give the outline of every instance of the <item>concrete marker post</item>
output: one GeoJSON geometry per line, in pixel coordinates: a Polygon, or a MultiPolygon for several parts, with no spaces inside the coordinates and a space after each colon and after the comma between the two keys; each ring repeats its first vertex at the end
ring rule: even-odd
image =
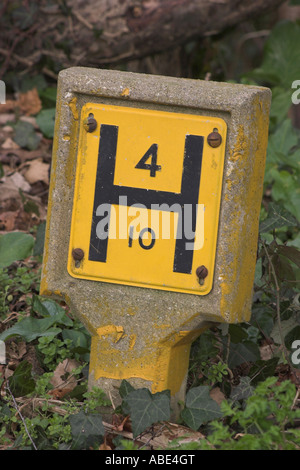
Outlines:
{"type": "MultiPolygon", "coordinates": [[[[192,342],[213,322],[238,323],[250,319],[258,234],[258,226],[263,184],[271,93],[268,88],[75,67],[59,72],[57,108],[45,246],[41,287],[41,294],[64,300],[81,320],[92,335],[89,386],[98,385],[118,403],[118,388],[123,378],[136,387],[147,387],[153,392],[170,389],[175,415],[177,400],[184,400],[190,349],[192,342]],[[148,226],[146,231],[137,233],[135,239],[107,240],[105,261],[97,259],[100,251],[99,236],[96,202],[103,201],[110,187],[115,188],[106,202],[117,211],[126,207],[115,203],[125,187],[130,207],[135,197],[144,198],[145,190],[154,197],[154,203],[163,202],[163,194],[179,194],[184,185],[185,156],[196,165],[190,167],[197,175],[197,158],[193,154],[202,156],[202,167],[199,178],[197,198],[204,208],[204,231],[201,249],[194,251],[190,272],[182,273],[169,253],[185,254],[177,247],[176,235],[164,245],[152,237],[156,230],[148,226]],[[137,149],[137,154],[129,152],[131,148],[137,149]],[[161,273],[166,275],[166,286],[161,273]]],[[[139,214],[149,215],[148,201],[139,214]]],[[[179,224],[175,210],[171,215],[174,224],[179,224]]],[[[191,202],[187,192],[180,203],[191,202]]],[[[109,218],[109,230],[116,229],[109,218]]],[[[145,204],[145,200],[137,199],[138,203],[145,204]]]]}

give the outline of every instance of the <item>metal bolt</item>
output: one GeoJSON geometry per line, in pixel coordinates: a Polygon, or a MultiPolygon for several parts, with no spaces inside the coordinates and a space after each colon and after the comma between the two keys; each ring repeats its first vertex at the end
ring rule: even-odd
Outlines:
{"type": "Polygon", "coordinates": [[[97,122],[92,114],[88,116],[88,117],[84,122],[84,127],[86,131],[91,133],[92,132],[96,130],[97,126],[97,122]]]}
{"type": "Polygon", "coordinates": [[[196,274],[199,280],[200,285],[203,285],[204,281],[208,274],[208,270],[203,264],[196,269],[196,274]]]}
{"type": "Polygon", "coordinates": [[[84,255],[84,251],[80,248],[76,248],[72,250],[72,256],[75,261],[81,261],[83,259],[84,255]]]}
{"type": "Polygon", "coordinates": [[[214,131],[208,135],[207,140],[208,144],[212,147],[215,148],[220,146],[222,142],[222,138],[220,134],[218,132],[214,131]]]}

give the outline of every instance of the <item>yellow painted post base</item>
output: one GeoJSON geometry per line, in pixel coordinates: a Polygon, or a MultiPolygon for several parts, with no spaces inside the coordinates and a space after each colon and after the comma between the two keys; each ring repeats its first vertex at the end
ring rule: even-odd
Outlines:
{"type": "Polygon", "coordinates": [[[104,390],[115,406],[119,405],[121,401],[118,390],[122,380],[126,379],[135,388],[147,388],[153,393],[165,390],[170,390],[171,395],[172,417],[178,417],[178,401],[184,402],[191,344],[206,328],[189,331],[181,331],[171,335],[159,343],[153,340],[153,346],[141,349],[134,348],[130,349],[122,348],[121,331],[113,330],[108,326],[100,329],[102,333],[106,331],[105,335],[92,337],[89,380],[89,387],[98,386],[104,390]]]}

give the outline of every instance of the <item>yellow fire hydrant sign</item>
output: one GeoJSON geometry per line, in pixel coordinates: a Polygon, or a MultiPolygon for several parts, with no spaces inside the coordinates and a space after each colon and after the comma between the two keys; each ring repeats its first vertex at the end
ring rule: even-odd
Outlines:
{"type": "Polygon", "coordinates": [[[71,68],[60,73],[59,80],[55,136],[41,293],[64,299],[83,322],[92,335],[89,386],[98,385],[114,397],[121,380],[125,378],[137,387],[146,386],[154,392],[169,389],[175,406],[176,400],[184,398],[190,347],[199,334],[213,322],[238,322],[248,320],[250,316],[257,244],[259,218],[267,141],[270,92],[267,88],[142,75],[115,71],[80,68],[71,68]]]}
{"type": "Polygon", "coordinates": [[[90,132],[82,125],[80,130],[74,199],[69,250],[68,272],[72,277],[202,295],[208,293],[212,287],[214,268],[226,140],[226,123],[222,119],[203,116],[88,103],[81,111],[81,123],[93,118],[97,124],[94,131],[90,132]],[[201,286],[196,274],[197,267],[204,265],[209,273],[201,286]],[[219,133],[221,143],[217,148],[211,147],[208,137],[212,132],[219,133]],[[76,263],[72,254],[73,249],[80,248],[85,253],[81,263],[76,263]]]}

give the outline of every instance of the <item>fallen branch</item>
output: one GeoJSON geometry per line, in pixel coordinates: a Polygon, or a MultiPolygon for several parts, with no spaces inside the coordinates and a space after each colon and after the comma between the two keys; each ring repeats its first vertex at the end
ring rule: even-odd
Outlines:
{"type": "MultiPolygon", "coordinates": [[[[279,6],[285,0],[254,0],[247,2],[240,0],[148,0],[111,0],[107,2],[100,0],[68,1],[68,13],[59,5],[45,6],[45,1],[38,2],[31,0],[37,7],[31,21],[33,25],[26,31],[6,29],[10,18],[8,8],[0,21],[0,54],[5,55],[2,70],[21,64],[32,68],[46,56],[52,55],[56,64],[63,68],[75,65],[99,67],[108,64],[117,64],[123,61],[133,60],[174,49],[191,41],[218,34],[226,29],[259,16],[279,6]],[[61,44],[73,44],[62,49],[61,44]]],[[[51,70],[45,69],[50,76],[51,70]]]]}

